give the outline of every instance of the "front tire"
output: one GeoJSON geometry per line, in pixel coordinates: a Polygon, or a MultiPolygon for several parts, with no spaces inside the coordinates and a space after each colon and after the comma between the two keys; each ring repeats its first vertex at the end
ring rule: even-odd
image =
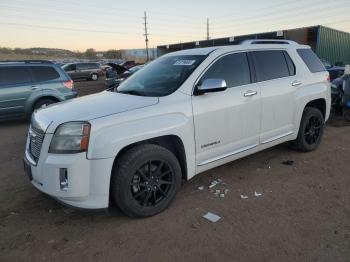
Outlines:
{"type": "Polygon", "coordinates": [[[298,151],[307,152],[314,151],[319,145],[322,139],[323,134],[324,130],[324,125],[325,123],[323,115],[319,109],[311,107],[306,107],[303,114],[300,125],[297,139],[291,142],[290,143],[291,148],[298,151]]]}
{"type": "Polygon", "coordinates": [[[42,98],[44,99],[41,99],[35,103],[33,112],[34,111],[38,109],[44,108],[48,106],[57,102],[57,101],[47,98],[42,98]]]}
{"type": "Polygon", "coordinates": [[[123,154],[117,161],[113,171],[111,182],[111,196],[113,201],[127,216],[140,218],[152,216],[165,210],[173,200],[181,185],[181,168],[177,159],[173,153],[161,146],[149,144],[135,146],[123,154]]]}

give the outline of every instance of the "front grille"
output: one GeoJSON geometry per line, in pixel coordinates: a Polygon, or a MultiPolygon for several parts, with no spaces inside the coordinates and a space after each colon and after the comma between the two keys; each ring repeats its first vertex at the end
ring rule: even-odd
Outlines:
{"type": "Polygon", "coordinates": [[[40,156],[40,153],[44,138],[45,132],[32,125],[31,126],[29,130],[29,146],[30,152],[36,162],[37,162],[40,156]]]}

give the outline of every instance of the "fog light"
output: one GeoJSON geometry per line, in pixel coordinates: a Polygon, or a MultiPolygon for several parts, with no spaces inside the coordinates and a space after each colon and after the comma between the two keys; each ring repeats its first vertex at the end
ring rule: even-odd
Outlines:
{"type": "Polygon", "coordinates": [[[60,168],[59,170],[60,186],[60,190],[63,191],[67,191],[68,189],[68,173],[67,168],[60,168]]]}

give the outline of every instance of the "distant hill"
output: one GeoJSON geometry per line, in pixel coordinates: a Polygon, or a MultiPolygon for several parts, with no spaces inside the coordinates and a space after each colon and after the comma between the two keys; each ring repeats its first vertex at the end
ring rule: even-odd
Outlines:
{"type": "Polygon", "coordinates": [[[75,56],[75,53],[69,50],[53,48],[43,48],[37,47],[39,48],[33,48],[21,49],[25,52],[28,52],[32,54],[52,56],[63,56],[67,57],[75,56]]]}

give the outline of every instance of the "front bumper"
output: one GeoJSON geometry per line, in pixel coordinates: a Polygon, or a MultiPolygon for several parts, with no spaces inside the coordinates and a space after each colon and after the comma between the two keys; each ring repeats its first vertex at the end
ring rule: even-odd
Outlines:
{"type": "Polygon", "coordinates": [[[44,140],[41,151],[40,157],[37,163],[33,163],[33,159],[28,159],[30,155],[28,152],[28,148],[29,141],[27,141],[25,161],[30,163],[30,167],[32,179],[31,182],[36,188],[66,204],[74,207],[86,209],[100,209],[107,208],[109,204],[109,189],[110,179],[114,158],[93,160],[86,159],[86,153],[70,154],[51,154],[47,153],[52,134],[46,134],[44,140]],[[63,169],[67,175],[68,186],[63,190],[61,187],[61,175],[63,169]]]}

